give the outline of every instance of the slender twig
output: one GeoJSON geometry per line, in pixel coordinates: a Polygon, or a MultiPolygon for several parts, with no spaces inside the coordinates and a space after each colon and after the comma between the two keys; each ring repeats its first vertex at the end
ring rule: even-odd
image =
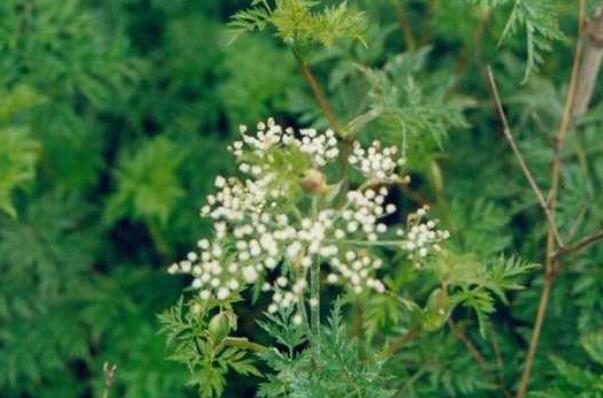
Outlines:
{"type": "Polygon", "coordinates": [[[420,40],[420,44],[423,45],[430,43],[433,36],[433,29],[434,19],[436,12],[438,8],[438,0],[428,0],[427,8],[426,13],[425,19],[428,23],[424,24],[426,27],[420,40]]]}
{"type": "Polygon", "coordinates": [[[412,30],[409,19],[405,12],[403,7],[399,2],[399,0],[390,0],[390,2],[395,9],[398,21],[403,34],[406,45],[408,50],[413,51],[416,47],[416,39],[412,30]]]}
{"type": "Polygon", "coordinates": [[[110,390],[114,382],[117,369],[117,365],[111,365],[107,362],[103,363],[104,386],[104,390],[101,398],[108,398],[110,390]]]}
{"type": "Polygon", "coordinates": [[[524,398],[527,392],[539,340],[557,267],[557,259],[554,253],[558,250],[556,246],[554,217],[556,213],[556,204],[560,181],[561,170],[563,163],[561,154],[569,129],[572,119],[572,110],[575,99],[576,84],[578,79],[583,47],[583,42],[580,38],[585,18],[585,0],[579,0],[579,23],[578,42],[575,50],[571,75],[561,124],[555,136],[554,148],[555,154],[551,164],[551,186],[547,201],[552,217],[553,222],[549,222],[547,235],[545,267],[544,268],[545,276],[533,329],[516,397],[524,398]]]}
{"type": "Polygon", "coordinates": [[[495,333],[491,332],[490,334],[492,347],[495,354],[496,361],[498,373],[499,384],[504,387],[504,370],[505,368],[502,354],[495,333]]]}
{"type": "Polygon", "coordinates": [[[541,331],[548,304],[550,294],[554,278],[552,273],[546,273],[539,301],[539,303],[528,351],[524,365],[519,388],[517,394],[517,398],[523,398],[526,394],[530,376],[541,331]]]}
{"type": "Polygon", "coordinates": [[[548,222],[552,227],[553,232],[558,245],[563,248],[563,242],[556,227],[553,216],[542,192],[535,180],[515,141],[511,132],[506,114],[504,110],[497,86],[491,67],[488,65],[487,70],[488,80],[499,116],[503,125],[503,133],[513,151],[524,174],[537,199],[540,206],[544,212],[548,222]]]}
{"type": "Polygon", "coordinates": [[[343,134],[345,129],[343,124],[339,120],[335,114],[332,107],[320,85],[306,62],[295,48],[292,47],[291,49],[298,64],[303,77],[308,84],[317,103],[321,109],[330,126],[339,134],[343,134]]]}
{"type": "Polygon", "coordinates": [[[460,341],[464,344],[468,351],[471,356],[481,369],[488,369],[488,365],[486,360],[481,353],[473,343],[466,335],[463,329],[458,327],[452,319],[448,319],[448,324],[453,335],[460,341]]]}
{"type": "Polygon", "coordinates": [[[347,160],[352,149],[353,141],[347,134],[347,126],[339,120],[325,94],[307,63],[295,47],[291,47],[291,49],[300,69],[302,75],[304,79],[310,87],[315,100],[320,108],[331,128],[342,137],[342,142],[340,154],[341,172],[341,177],[345,178],[349,164],[347,160]]]}
{"type": "Polygon", "coordinates": [[[448,319],[448,324],[452,333],[458,340],[464,344],[471,357],[482,370],[489,372],[494,380],[497,380],[498,387],[505,397],[510,398],[511,394],[507,390],[504,385],[501,378],[496,375],[488,364],[488,362],[479,350],[466,334],[463,328],[458,327],[452,319],[448,319]]]}
{"type": "Polygon", "coordinates": [[[565,247],[559,250],[555,253],[555,257],[559,257],[567,255],[581,250],[597,242],[598,241],[603,240],[603,229],[590,235],[576,243],[565,247]]]}

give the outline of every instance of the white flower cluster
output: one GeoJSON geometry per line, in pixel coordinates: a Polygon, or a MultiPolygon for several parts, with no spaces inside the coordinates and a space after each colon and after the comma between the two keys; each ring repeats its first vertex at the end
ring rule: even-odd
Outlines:
{"type": "MultiPolygon", "coordinates": [[[[206,217],[210,217],[215,220],[221,219],[231,222],[243,219],[250,210],[254,212],[260,211],[265,203],[265,199],[266,193],[260,186],[251,180],[246,180],[244,184],[239,180],[235,178],[226,179],[219,175],[215,180],[215,187],[222,190],[215,195],[209,195],[207,198],[207,204],[201,208],[201,216],[206,217]]],[[[217,232],[224,233],[224,228],[219,227],[217,232]]]]}
{"type": "MultiPolygon", "coordinates": [[[[212,219],[214,232],[213,240],[202,239],[198,243],[199,251],[189,253],[186,259],[170,266],[170,273],[185,273],[193,276],[192,288],[199,290],[200,298],[224,300],[239,292],[247,285],[258,284],[264,292],[272,292],[272,303],[268,309],[271,313],[301,302],[309,289],[307,281],[310,267],[316,263],[328,268],[327,282],[343,285],[358,293],[368,290],[383,292],[386,286],[374,276],[384,263],[363,247],[379,243],[388,230],[382,218],[396,212],[396,205],[386,203],[388,189],[382,186],[378,189],[362,188],[347,193],[345,203],[338,205],[326,203],[321,210],[289,202],[285,189],[279,189],[279,184],[291,184],[291,181],[280,181],[271,169],[263,165],[262,160],[269,161],[271,151],[295,148],[295,156],[303,156],[313,170],[322,168],[339,155],[338,142],[331,130],[321,135],[315,130],[308,129],[297,132],[282,128],[271,119],[266,123],[260,123],[255,135],[248,134],[246,128],[241,128],[242,140],[235,142],[231,148],[245,179],[217,177],[215,181],[216,194],[208,196],[207,203],[201,210],[201,216],[212,219]]],[[[359,169],[370,183],[400,181],[400,176],[396,174],[396,151],[393,147],[382,150],[377,142],[366,150],[356,143],[349,162],[359,169]]],[[[407,251],[412,255],[425,256],[430,248],[437,248],[437,243],[446,238],[444,234],[434,230],[435,224],[421,223],[421,216],[416,215],[407,232],[401,232],[403,240],[396,241],[396,247],[407,251]]]]}
{"type": "Polygon", "coordinates": [[[385,182],[396,182],[401,180],[400,176],[395,173],[397,165],[396,156],[398,151],[396,147],[390,147],[382,149],[379,141],[374,141],[368,149],[363,148],[358,142],[354,142],[352,154],[348,158],[349,163],[360,171],[369,180],[385,182]]]}
{"type": "MultiPolygon", "coordinates": [[[[247,126],[240,126],[240,132],[242,135],[242,140],[234,143],[231,150],[237,158],[241,158],[246,150],[250,151],[258,157],[263,158],[271,147],[280,145],[285,146],[294,146],[300,149],[300,151],[308,155],[315,167],[322,167],[326,165],[328,161],[336,158],[339,154],[338,143],[333,130],[327,130],[323,135],[314,129],[301,129],[298,133],[299,139],[296,135],[295,131],[291,128],[284,129],[275,123],[274,119],[270,118],[267,123],[261,122],[257,124],[257,131],[255,135],[247,135],[247,126]]],[[[254,169],[244,162],[240,164],[240,170],[247,174],[250,170],[253,175],[259,175],[262,167],[258,166],[254,169]]]]}
{"type": "MultiPolygon", "coordinates": [[[[407,227],[407,231],[400,229],[396,229],[396,234],[404,239],[401,242],[401,248],[407,251],[409,258],[418,260],[427,256],[431,250],[440,251],[441,249],[440,243],[450,237],[450,233],[446,230],[436,230],[437,221],[431,220],[422,222],[426,215],[429,207],[425,206],[408,216],[407,227]]],[[[419,268],[420,262],[416,260],[415,265],[419,268]]]]}
{"type": "Polygon", "coordinates": [[[383,263],[381,259],[369,255],[366,250],[348,250],[345,254],[343,259],[335,258],[332,260],[331,264],[335,272],[330,273],[327,277],[327,282],[334,284],[340,283],[342,279],[351,286],[355,293],[360,293],[366,288],[374,290],[382,294],[385,290],[385,286],[381,281],[371,276],[374,272],[382,267],[383,263]]]}

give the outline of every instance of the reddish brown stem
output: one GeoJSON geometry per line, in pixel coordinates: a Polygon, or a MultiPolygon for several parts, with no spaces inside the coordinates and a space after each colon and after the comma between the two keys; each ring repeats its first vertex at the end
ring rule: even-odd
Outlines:
{"type": "Polygon", "coordinates": [[[412,30],[411,26],[410,21],[402,6],[399,2],[399,0],[391,0],[392,5],[395,9],[398,21],[403,34],[406,45],[408,50],[413,51],[416,47],[416,39],[412,30]]]}
{"type": "Polygon", "coordinates": [[[555,253],[555,257],[559,257],[567,255],[581,250],[603,239],[603,230],[596,232],[574,244],[570,246],[563,248],[559,250],[555,253]]]}
{"type": "MultiPolygon", "coordinates": [[[[551,164],[551,187],[548,197],[548,207],[552,215],[552,222],[549,222],[547,235],[545,267],[545,278],[528,350],[525,361],[516,398],[524,398],[527,392],[534,361],[550,295],[553,285],[557,266],[554,222],[556,213],[556,205],[560,182],[561,171],[563,163],[561,153],[567,137],[572,119],[572,110],[574,106],[576,86],[578,80],[583,48],[583,42],[579,36],[573,61],[572,71],[567,94],[563,116],[560,126],[555,136],[554,146],[555,154],[551,164]]],[[[579,0],[579,35],[580,37],[585,16],[585,0],[579,0]]]]}
{"type": "Polygon", "coordinates": [[[516,143],[513,137],[500,97],[495,79],[491,67],[488,65],[487,70],[488,82],[495,102],[496,108],[503,126],[503,133],[517,159],[521,169],[534,193],[539,204],[544,212],[551,231],[558,245],[563,248],[563,243],[555,223],[554,217],[545,199],[543,194],[531,172],[516,143]]]}
{"type": "Polygon", "coordinates": [[[460,341],[464,344],[466,348],[470,355],[477,364],[481,369],[490,373],[493,379],[497,381],[498,386],[503,395],[508,398],[512,396],[511,395],[504,386],[502,378],[498,378],[489,366],[487,361],[476,346],[473,343],[465,333],[463,329],[457,326],[452,319],[448,319],[448,324],[450,328],[453,335],[460,341]]]}
{"type": "Polygon", "coordinates": [[[295,48],[292,48],[293,53],[297,61],[304,79],[308,84],[317,103],[321,109],[330,126],[339,134],[343,134],[345,129],[343,124],[339,121],[334,112],[331,105],[326,96],[308,65],[295,48]]]}

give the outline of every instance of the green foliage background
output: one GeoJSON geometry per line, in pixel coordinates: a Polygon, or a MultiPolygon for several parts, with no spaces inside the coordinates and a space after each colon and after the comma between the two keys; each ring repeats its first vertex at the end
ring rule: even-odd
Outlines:
{"type": "MultiPolygon", "coordinates": [[[[158,332],[156,314],[175,304],[185,281],[166,275],[165,266],[182,255],[208,227],[196,216],[216,174],[231,171],[233,166],[226,149],[241,122],[250,124],[273,115],[284,124],[327,125],[298,71],[292,54],[268,32],[246,35],[229,46],[228,18],[249,3],[235,0],[1,0],[0,5],[0,397],[95,397],[101,395],[103,361],[119,365],[113,396],[131,398],[193,397],[186,368],[166,360],[165,339],[158,332]]],[[[574,4],[565,1],[355,0],[348,3],[364,11],[369,24],[364,43],[323,41],[332,48],[311,47],[307,57],[338,113],[346,121],[359,110],[396,109],[389,115],[365,126],[367,136],[401,145],[400,126],[405,130],[414,182],[410,192],[401,192],[399,200],[410,207],[427,202],[453,234],[456,249],[482,258],[517,253],[532,262],[542,262],[545,227],[539,210],[503,139],[484,79],[483,67],[493,62],[518,140],[540,182],[547,176],[551,137],[561,116],[576,24],[574,4]],[[410,34],[400,29],[399,18],[408,19],[410,34]]],[[[565,268],[554,290],[533,377],[534,397],[603,397],[603,248],[594,248],[565,268]]],[[[482,375],[461,341],[442,331],[425,336],[389,364],[389,374],[407,381],[399,397],[494,397],[500,394],[482,375]]],[[[570,140],[559,224],[564,232],[586,233],[603,222],[603,142],[598,89],[593,109],[570,140]]],[[[475,305],[499,310],[486,325],[488,338],[482,340],[476,318],[455,310],[467,334],[493,363],[504,360],[499,379],[512,388],[518,378],[542,279],[540,272],[531,272],[524,282],[529,288],[511,295],[508,307],[491,298],[475,305]]],[[[395,332],[394,326],[404,315],[385,298],[369,304],[365,327],[368,334],[395,332]]],[[[393,285],[425,303],[429,292],[417,290],[421,284],[403,272],[392,276],[393,285]]],[[[268,337],[254,322],[261,308],[244,310],[239,332],[261,341],[268,337]]],[[[250,376],[228,386],[227,397],[253,396],[259,378],[250,376]]],[[[337,323],[330,336],[343,351],[342,331],[337,323]]]]}

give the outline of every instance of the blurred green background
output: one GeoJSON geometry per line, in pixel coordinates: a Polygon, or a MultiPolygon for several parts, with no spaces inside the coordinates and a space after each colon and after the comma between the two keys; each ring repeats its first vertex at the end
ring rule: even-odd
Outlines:
{"type": "MultiPolygon", "coordinates": [[[[196,393],[186,387],[187,369],[166,359],[163,336],[159,335],[156,314],[175,304],[186,281],[166,275],[166,266],[187,251],[208,227],[197,215],[215,175],[233,170],[226,147],[241,124],[252,124],[273,115],[283,124],[326,126],[288,50],[268,34],[249,34],[228,47],[225,24],[233,13],[250,3],[242,0],[0,0],[0,397],[99,397],[103,388],[102,365],[106,360],[119,366],[114,397],[139,398],[193,397],[196,393]]],[[[340,116],[347,120],[361,107],[367,92],[347,59],[378,68],[393,60],[400,74],[393,77],[404,94],[401,105],[418,137],[409,163],[418,190],[402,200],[415,203],[449,201],[435,211],[457,236],[456,245],[487,257],[505,251],[540,260],[541,214],[497,131],[498,127],[481,74],[486,62],[496,61],[503,90],[517,94],[508,98],[511,120],[525,131],[538,132],[522,141],[538,177],[548,174],[548,134],[553,131],[563,104],[562,82],[566,81],[572,45],[563,41],[542,69],[542,74],[521,87],[525,44],[520,36],[509,42],[500,56],[496,44],[508,14],[492,15],[471,7],[468,2],[440,1],[437,8],[429,7],[434,1],[357,0],[353,3],[370,14],[369,47],[348,43],[331,50],[314,50],[310,60],[340,116]],[[447,156],[442,156],[441,145],[450,134],[447,156]],[[396,57],[405,50],[416,50],[412,57],[396,57]]],[[[600,251],[582,263],[582,274],[569,275],[555,294],[552,322],[563,320],[559,335],[600,328],[601,300],[600,251]],[[578,294],[577,308],[565,308],[565,297],[578,294]],[[585,275],[588,294],[571,289],[585,275]]],[[[526,292],[496,319],[510,346],[522,346],[535,306],[538,289],[526,292]]],[[[576,187],[577,194],[562,201],[561,222],[572,220],[585,187],[576,187]]],[[[470,366],[457,361],[451,350],[439,364],[443,375],[455,362],[458,376],[465,378],[470,366]]],[[[253,392],[253,379],[229,384],[227,396],[242,397],[253,392]]],[[[591,119],[587,140],[599,146],[600,117],[591,119]]],[[[254,335],[253,316],[242,317],[242,334],[254,335]]],[[[574,19],[561,18],[564,31],[575,31],[574,19]]],[[[551,333],[543,337],[543,345],[559,343],[558,335],[551,333]]],[[[519,366],[520,351],[508,350],[509,361],[519,366]]],[[[574,13],[572,7],[560,6],[562,15],[574,13]]],[[[575,341],[566,339],[563,346],[570,352],[575,341]]],[[[386,133],[391,126],[376,126],[374,131],[386,133]]],[[[473,367],[476,383],[481,369],[473,367]]]]}
{"type": "Polygon", "coordinates": [[[165,267],[199,238],[205,226],[197,214],[215,174],[232,168],[225,148],[238,124],[282,113],[299,84],[292,59],[270,39],[249,37],[227,48],[224,21],[246,2],[230,0],[105,0],[1,0],[0,5],[0,239],[0,397],[74,397],[101,396],[103,361],[119,365],[115,397],[173,397],[196,396],[185,386],[187,369],[166,360],[163,338],[158,333],[156,315],[176,302],[185,281],[167,275],[165,267]]]}

